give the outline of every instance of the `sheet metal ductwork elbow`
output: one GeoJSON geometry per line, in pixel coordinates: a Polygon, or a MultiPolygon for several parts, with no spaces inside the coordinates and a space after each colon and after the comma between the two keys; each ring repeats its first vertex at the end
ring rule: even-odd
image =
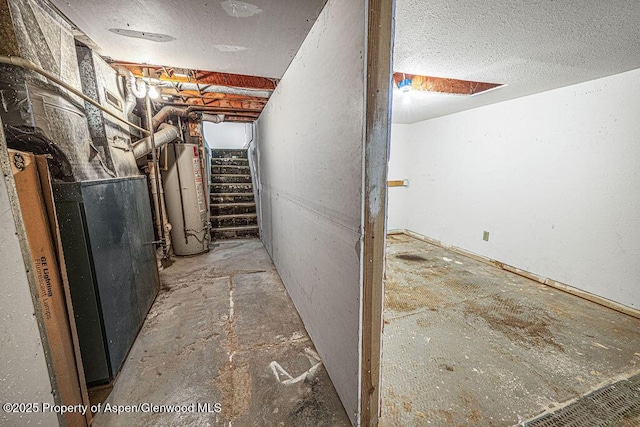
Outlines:
{"type": "Polygon", "coordinates": [[[164,123],[159,126],[159,130],[154,133],[154,137],[155,147],[151,147],[151,139],[149,136],[138,141],[133,144],[133,153],[135,158],[138,159],[151,152],[153,148],[159,148],[177,139],[179,135],[179,129],[175,126],[164,123]]]}
{"type": "Polygon", "coordinates": [[[153,116],[152,123],[154,129],[155,129],[170,116],[175,116],[186,117],[193,114],[191,107],[185,107],[165,106],[157,113],[153,116]]]}

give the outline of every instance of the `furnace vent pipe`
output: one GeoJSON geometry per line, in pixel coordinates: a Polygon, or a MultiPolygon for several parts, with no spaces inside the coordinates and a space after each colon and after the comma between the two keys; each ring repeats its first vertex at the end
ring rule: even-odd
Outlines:
{"type": "MultiPolygon", "coordinates": [[[[262,89],[257,89],[233,87],[229,86],[207,85],[201,83],[181,82],[180,85],[180,89],[183,90],[196,91],[208,93],[217,93],[262,98],[270,98],[274,90],[262,89]]],[[[169,82],[163,82],[160,84],[162,87],[173,88],[173,85],[169,82]]]]}
{"type": "Polygon", "coordinates": [[[182,108],[174,106],[164,106],[159,112],[154,115],[152,120],[153,124],[153,128],[155,129],[170,116],[186,117],[192,112],[191,107],[186,107],[182,108]]]}
{"type": "Polygon", "coordinates": [[[133,154],[136,159],[140,158],[148,154],[155,148],[159,148],[177,139],[179,135],[179,130],[177,127],[164,123],[159,126],[159,131],[154,133],[154,139],[155,147],[151,147],[151,137],[144,138],[138,141],[133,144],[133,154]]]}
{"type": "Polygon", "coordinates": [[[118,75],[119,74],[125,78],[126,85],[125,90],[125,100],[126,98],[124,109],[125,113],[127,116],[132,113],[137,103],[137,98],[143,98],[146,94],[146,89],[138,89],[137,85],[136,78],[130,70],[122,66],[117,68],[118,75]]]}
{"type": "Polygon", "coordinates": [[[201,118],[203,122],[222,123],[224,120],[225,116],[222,114],[212,114],[202,113],[201,118]]]}

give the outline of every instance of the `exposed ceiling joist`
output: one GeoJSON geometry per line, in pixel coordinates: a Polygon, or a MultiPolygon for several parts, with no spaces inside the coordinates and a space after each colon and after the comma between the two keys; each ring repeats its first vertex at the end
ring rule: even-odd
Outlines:
{"type": "Polygon", "coordinates": [[[265,105],[257,104],[245,103],[241,101],[222,99],[213,99],[194,97],[188,97],[190,98],[163,102],[163,104],[175,105],[178,103],[189,106],[208,106],[218,108],[227,108],[234,111],[242,111],[250,113],[255,113],[259,114],[265,105]]]}
{"type": "Polygon", "coordinates": [[[246,123],[256,121],[254,120],[256,119],[247,117],[231,116],[233,117],[226,116],[225,119],[225,121],[230,122],[242,122],[246,123]]]}
{"type": "Polygon", "coordinates": [[[640,2],[632,0],[602,0],[568,1],[544,0],[529,1],[489,0],[476,1],[424,0],[397,0],[395,22],[394,66],[396,70],[421,75],[441,76],[480,82],[496,82],[505,84],[499,89],[487,91],[477,96],[443,96],[438,92],[415,90],[408,96],[396,95],[393,101],[393,119],[395,123],[413,123],[579,83],[639,68],[640,64],[640,33],[637,26],[640,21],[640,2]]]}
{"type": "Polygon", "coordinates": [[[429,76],[424,76],[397,72],[393,74],[395,86],[405,79],[411,80],[411,86],[413,90],[460,95],[471,95],[480,93],[503,85],[495,83],[478,82],[448,78],[444,78],[429,76]]]}
{"type": "Polygon", "coordinates": [[[198,70],[179,70],[169,67],[118,62],[113,62],[111,66],[122,66],[128,69],[137,77],[149,77],[156,78],[162,81],[178,83],[193,83],[201,85],[210,85],[252,89],[268,90],[273,91],[277,85],[278,80],[269,78],[217,72],[198,70]],[[145,68],[148,69],[148,75],[145,75],[145,68]]]}
{"type": "Polygon", "coordinates": [[[261,111],[268,100],[264,98],[255,98],[244,96],[232,95],[217,93],[208,93],[204,92],[200,94],[196,91],[188,91],[169,88],[163,88],[161,93],[165,96],[171,96],[184,99],[189,99],[193,100],[198,99],[205,104],[213,104],[221,106],[228,106],[236,108],[241,108],[249,110],[261,111]]]}
{"type": "Polygon", "coordinates": [[[158,90],[161,96],[155,103],[159,104],[181,106],[199,106],[206,107],[206,111],[216,114],[224,114],[226,121],[252,121],[258,118],[260,114],[277,84],[277,80],[260,77],[247,76],[198,70],[178,69],[169,67],[117,62],[112,62],[112,66],[116,68],[121,66],[129,70],[134,76],[144,79],[158,90]]]}

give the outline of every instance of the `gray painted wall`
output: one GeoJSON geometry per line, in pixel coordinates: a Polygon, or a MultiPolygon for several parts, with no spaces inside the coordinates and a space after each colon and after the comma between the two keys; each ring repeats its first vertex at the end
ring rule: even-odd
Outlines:
{"type": "Polygon", "coordinates": [[[352,421],[357,419],[359,392],[360,340],[359,335],[361,284],[360,248],[362,215],[365,41],[366,2],[330,0],[285,74],[258,121],[256,151],[261,227],[261,236],[296,306],[352,421]]]}
{"type": "MultiPolygon", "coordinates": [[[[0,319],[0,403],[45,403],[54,404],[51,385],[38,325],[34,312],[34,305],[17,234],[16,225],[9,199],[6,179],[12,181],[11,177],[0,179],[0,267],[0,319]]],[[[58,425],[58,417],[52,413],[8,413],[0,410],[0,425],[12,426],[23,425],[58,425]]],[[[4,145],[4,136],[0,129],[0,138],[4,145]]]]}

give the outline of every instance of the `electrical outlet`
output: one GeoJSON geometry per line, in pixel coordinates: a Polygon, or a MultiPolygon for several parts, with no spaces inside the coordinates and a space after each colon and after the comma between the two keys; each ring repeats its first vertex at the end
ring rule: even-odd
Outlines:
{"type": "Polygon", "coordinates": [[[487,231],[483,231],[483,240],[485,241],[489,241],[489,232],[487,231]]]}

